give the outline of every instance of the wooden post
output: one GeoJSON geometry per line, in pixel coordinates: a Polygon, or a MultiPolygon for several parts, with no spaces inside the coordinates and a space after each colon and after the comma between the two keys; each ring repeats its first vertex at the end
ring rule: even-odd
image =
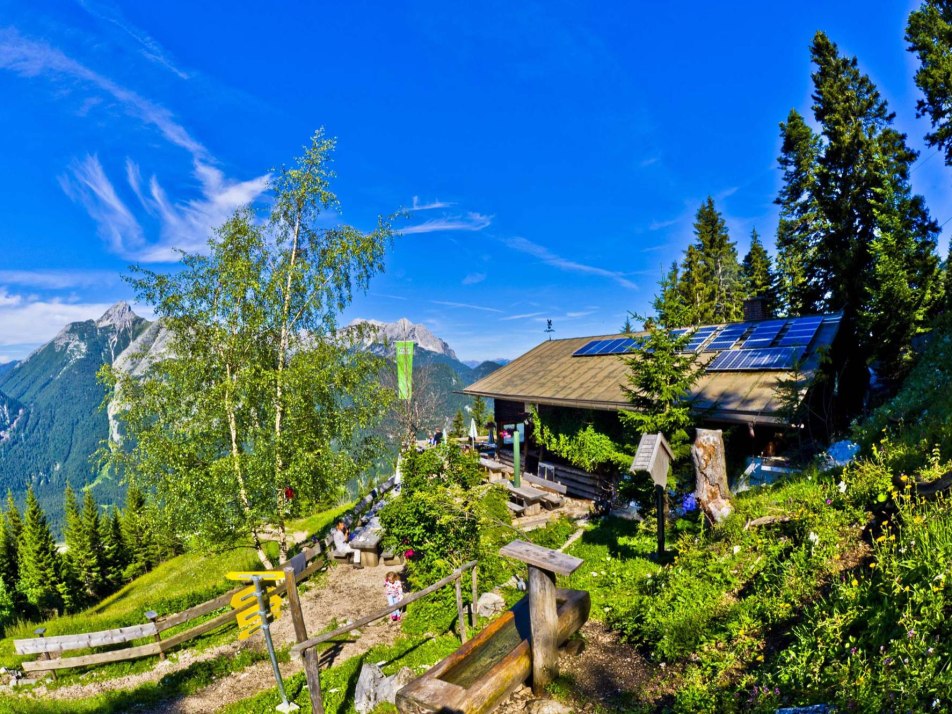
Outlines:
{"type": "MultiPolygon", "coordinates": [[[[161,648],[161,637],[157,628],[154,638],[159,645],[159,655],[161,661],[167,659],[164,652],[161,648]]],[[[155,626],[158,615],[154,610],[149,610],[144,613],[145,617],[155,626]]]]}
{"type": "MultiPolygon", "coordinates": [[[[39,627],[34,630],[34,634],[38,636],[36,637],[42,638],[44,637],[46,629],[45,627],[39,627]]],[[[41,656],[42,660],[47,661],[51,660],[51,657],[48,651],[44,651],[41,656]]],[[[52,677],[54,681],[57,679],[56,670],[50,670],[52,677]]]]}
{"type": "MultiPolygon", "coordinates": [[[[303,652],[303,661],[308,690],[313,714],[324,714],[320,684],[319,654],[315,648],[309,648],[303,652]]],[[[288,566],[284,569],[289,611],[290,611],[294,628],[296,642],[300,643],[308,639],[307,631],[299,598],[293,566],[288,566]]]]}
{"type": "Polygon", "coordinates": [[[532,667],[532,690],[537,697],[542,695],[546,686],[558,673],[558,618],[556,596],[556,573],[567,575],[575,571],[582,563],[581,559],[553,550],[516,539],[499,550],[501,555],[512,557],[528,564],[529,577],[528,588],[530,623],[530,643],[532,667]]]}
{"type": "Polygon", "coordinates": [[[477,575],[477,566],[474,566],[472,570],[472,590],[471,613],[471,624],[475,632],[478,625],[478,621],[477,602],[478,598],[477,575]]]}
{"type": "Polygon", "coordinates": [[[725,449],[721,430],[697,429],[696,440],[691,450],[696,472],[696,493],[698,504],[712,525],[720,524],[733,510],[732,498],[728,485],[725,449]]]}
{"type": "Polygon", "coordinates": [[[454,582],[456,599],[458,614],[459,630],[461,643],[465,643],[468,638],[467,634],[466,621],[463,605],[461,583],[462,573],[459,573],[454,582]]]}

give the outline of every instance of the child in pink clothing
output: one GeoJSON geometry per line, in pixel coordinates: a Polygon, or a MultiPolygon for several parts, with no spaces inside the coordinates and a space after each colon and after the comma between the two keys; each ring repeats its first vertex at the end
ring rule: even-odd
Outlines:
{"type": "MultiPolygon", "coordinates": [[[[385,582],[385,592],[389,605],[395,605],[404,598],[402,582],[395,572],[390,572],[386,575],[385,582]]],[[[391,621],[396,622],[402,619],[401,612],[398,610],[391,613],[391,621]]]]}

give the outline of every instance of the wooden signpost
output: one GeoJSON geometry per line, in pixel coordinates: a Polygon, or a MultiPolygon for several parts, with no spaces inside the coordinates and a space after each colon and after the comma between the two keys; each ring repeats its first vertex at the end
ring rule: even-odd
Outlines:
{"type": "Polygon", "coordinates": [[[517,539],[500,549],[500,554],[528,563],[528,591],[530,622],[530,637],[532,668],[532,690],[538,696],[544,695],[544,688],[558,675],[558,619],[556,595],[556,574],[569,575],[584,563],[581,559],[517,539]]]}
{"type": "Polygon", "coordinates": [[[659,563],[664,556],[665,546],[665,492],[670,465],[674,459],[673,453],[670,446],[661,433],[642,435],[637,452],[630,468],[631,473],[647,472],[651,477],[655,485],[655,490],[657,513],[657,539],[658,545],[657,555],[659,563]]]}

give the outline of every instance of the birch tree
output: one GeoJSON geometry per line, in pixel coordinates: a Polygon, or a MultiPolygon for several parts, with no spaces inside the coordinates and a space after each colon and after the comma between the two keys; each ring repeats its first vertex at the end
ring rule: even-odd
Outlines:
{"type": "Polygon", "coordinates": [[[365,290],[371,277],[383,268],[383,254],[392,232],[387,219],[379,219],[375,229],[367,232],[333,221],[340,207],[331,187],[330,157],[335,143],[318,131],[293,166],[277,170],[273,175],[271,210],[261,221],[251,207],[238,211],[211,238],[207,254],[182,254],[181,271],[164,275],[137,268],[131,281],[141,299],[151,304],[172,334],[169,355],[155,363],[145,381],[114,373],[105,373],[121,395],[125,433],[123,448],[113,449],[110,458],[144,485],[155,490],[179,536],[220,543],[249,541],[265,567],[273,567],[262,541],[276,538],[282,563],[288,553],[286,493],[292,491],[315,503],[331,503],[375,455],[366,436],[388,397],[378,382],[379,359],[360,348],[360,328],[338,331],[336,319],[352,298],[353,289],[365,290]]]}

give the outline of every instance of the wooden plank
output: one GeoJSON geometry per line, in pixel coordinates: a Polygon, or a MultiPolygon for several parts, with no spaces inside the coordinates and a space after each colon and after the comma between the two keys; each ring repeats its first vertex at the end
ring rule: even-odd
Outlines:
{"type": "Polygon", "coordinates": [[[516,540],[500,548],[500,554],[509,557],[513,558],[548,571],[568,576],[581,566],[583,560],[569,555],[520,540],[516,540]]]}
{"type": "Polygon", "coordinates": [[[455,581],[455,592],[457,608],[459,630],[461,643],[465,643],[468,638],[466,623],[466,619],[464,615],[463,603],[461,585],[461,581],[462,573],[455,581]]]}
{"type": "Polygon", "coordinates": [[[66,669],[76,667],[94,665],[127,660],[160,654],[160,646],[156,643],[151,643],[147,645],[88,655],[30,662],[24,662],[20,665],[25,672],[66,669]]]}
{"type": "Polygon", "coordinates": [[[558,482],[545,479],[529,474],[522,475],[523,480],[544,489],[548,489],[564,495],[567,494],[567,487],[563,484],[558,482]]]}
{"type": "Polygon", "coordinates": [[[231,590],[211,600],[192,607],[179,613],[159,618],[156,623],[159,633],[178,625],[208,614],[224,607],[229,607],[231,598],[238,592],[246,587],[246,584],[231,590]]]}
{"type": "MultiPolygon", "coordinates": [[[[304,669],[312,711],[316,714],[324,714],[320,682],[318,653],[314,648],[304,653],[304,669]]],[[[288,605],[294,628],[296,642],[302,642],[307,640],[307,631],[301,606],[293,567],[286,567],[284,571],[286,576],[288,605]]]]}
{"type": "Polygon", "coordinates": [[[45,652],[51,653],[109,645],[126,643],[134,640],[153,636],[158,633],[155,623],[150,622],[145,624],[132,626],[97,632],[18,640],[14,640],[15,651],[19,654],[37,654],[45,652]]]}
{"type": "Polygon", "coordinates": [[[370,623],[406,606],[430,594],[452,582],[463,572],[475,566],[478,561],[471,561],[456,569],[450,575],[423,589],[404,598],[396,604],[362,617],[351,623],[331,631],[297,644],[291,648],[291,655],[300,657],[302,653],[315,646],[370,623]]]}
{"type": "Polygon", "coordinates": [[[175,635],[162,641],[161,645],[163,651],[168,651],[176,646],[231,622],[235,622],[235,611],[229,610],[195,627],[175,635]]]}
{"type": "Polygon", "coordinates": [[[510,501],[507,502],[507,506],[514,514],[519,515],[525,510],[523,506],[514,503],[510,501]]]}

